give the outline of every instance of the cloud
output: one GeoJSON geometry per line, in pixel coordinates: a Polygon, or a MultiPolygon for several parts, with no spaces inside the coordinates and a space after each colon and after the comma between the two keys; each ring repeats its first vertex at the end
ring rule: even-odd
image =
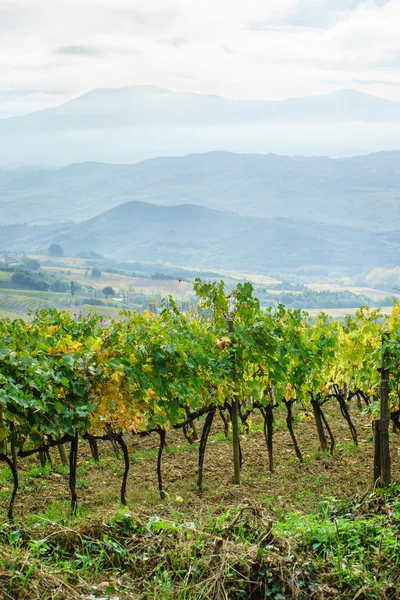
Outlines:
{"type": "Polygon", "coordinates": [[[249,29],[255,31],[270,30],[273,25],[288,25],[307,28],[326,29],[334,26],[339,22],[348,19],[356,9],[367,4],[371,6],[383,6],[391,1],[389,0],[370,0],[369,4],[366,0],[296,0],[285,13],[275,16],[273,20],[269,20],[265,22],[252,22],[248,24],[249,29]]]}
{"type": "Polygon", "coordinates": [[[379,60],[373,62],[373,66],[378,67],[396,69],[400,69],[400,49],[394,49],[388,52],[387,55],[379,60]]]}
{"type": "MultiPolygon", "coordinates": [[[[178,18],[181,11],[179,5],[172,0],[169,0],[163,3],[158,1],[141,5],[136,1],[137,6],[132,6],[136,2],[132,2],[130,6],[124,6],[124,2],[116,2],[115,7],[110,12],[110,18],[119,20],[121,26],[121,21],[128,25],[133,26],[138,30],[144,30],[148,29],[154,32],[165,29],[168,25],[172,23],[178,18]]],[[[109,6],[112,5],[110,1],[109,6]]]]}
{"type": "Polygon", "coordinates": [[[69,92],[64,89],[51,90],[53,89],[45,90],[43,89],[41,90],[33,88],[21,88],[17,89],[0,89],[0,97],[6,97],[13,98],[31,96],[32,94],[55,95],[55,96],[62,95],[69,92]]]}
{"type": "Polygon", "coordinates": [[[28,30],[32,25],[32,20],[36,18],[41,18],[45,9],[46,2],[43,2],[39,0],[24,1],[16,0],[2,0],[0,4],[0,31],[9,31],[14,28],[21,30],[28,30]]]}
{"type": "Polygon", "coordinates": [[[75,95],[73,90],[69,90],[64,87],[59,87],[55,89],[50,89],[30,87],[22,87],[7,88],[0,89],[0,118],[5,118],[16,115],[20,115],[39,110],[45,106],[49,106],[59,104],[67,99],[71,99],[75,95]]]}
{"type": "Polygon", "coordinates": [[[364,85],[380,85],[391,86],[400,87],[400,79],[399,81],[395,81],[380,79],[376,80],[360,79],[353,80],[357,83],[364,85]]]}
{"type": "Polygon", "coordinates": [[[114,87],[138,84],[151,84],[181,91],[218,94],[235,98],[279,98],[330,92],[339,87],[353,87],[359,90],[400,100],[400,90],[389,82],[398,80],[400,49],[400,0],[267,0],[201,0],[151,0],[145,3],[140,0],[0,0],[0,90],[24,89],[31,90],[24,95],[0,95],[0,115],[25,112],[55,104],[54,95],[42,90],[59,92],[60,102],[97,87],[114,87]],[[87,59],[102,58],[93,62],[87,59]]]}
{"type": "Polygon", "coordinates": [[[56,54],[63,55],[90,57],[95,56],[99,56],[103,54],[102,50],[98,48],[88,47],[89,46],[71,45],[67,45],[69,46],[64,46],[56,49],[56,54]]]}
{"type": "Polygon", "coordinates": [[[189,42],[188,40],[176,38],[176,39],[163,40],[163,43],[170,44],[176,48],[179,48],[188,44],[189,42]]]}

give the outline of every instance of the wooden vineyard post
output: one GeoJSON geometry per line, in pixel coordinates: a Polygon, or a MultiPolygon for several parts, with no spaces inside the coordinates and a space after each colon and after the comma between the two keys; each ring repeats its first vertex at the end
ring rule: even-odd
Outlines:
{"type": "Polygon", "coordinates": [[[57,446],[60,458],[63,465],[67,465],[68,463],[68,461],[66,453],[64,444],[58,444],[58,446],[57,446]]]}
{"type": "MultiPolygon", "coordinates": [[[[390,421],[389,404],[389,371],[386,367],[387,356],[383,345],[381,372],[380,393],[380,442],[381,462],[380,485],[382,487],[386,487],[390,485],[391,481],[391,464],[389,438],[389,425],[390,421]]],[[[384,336],[383,340],[383,344],[388,340],[388,336],[384,336]]]]}
{"type": "Polygon", "coordinates": [[[71,439],[70,444],[69,469],[69,484],[71,495],[71,508],[74,515],[77,510],[77,505],[76,482],[77,461],[78,443],[78,434],[76,431],[74,435],[71,439]]]}
{"type": "Polygon", "coordinates": [[[17,460],[16,441],[15,428],[13,423],[11,423],[10,426],[11,438],[10,442],[11,448],[12,461],[15,469],[17,470],[17,460]]]}
{"type": "Polygon", "coordinates": [[[381,474],[381,438],[380,434],[381,428],[381,423],[380,419],[374,420],[374,486],[379,482],[381,474]]]}
{"type": "MultiPolygon", "coordinates": [[[[236,395],[235,396],[232,403],[232,412],[231,416],[232,424],[233,462],[234,464],[234,485],[240,485],[241,465],[240,433],[239,432],[239,401],[236,395]]],[[[234,347],[231,348],[231,369],[232,381],[236,383],[236,372],[234,347]]],[[[233,320],[228,320],[228,327],[232,346],[233,346],[234,328],[233,320]]]]}
{"type": "Polygon", "coordinates": [[[240,448],[239,425],[238,412],[238,400],[234,399],[232,406],[232,430],[233,450],[234,472],[234,484],[240,485],[240,478],[241,470],[240,466],[241,462],[240,453],[241,455],[240,448]]]}
{"type": "Polygon", "coordinates": [[[389,425],[390,421],[389,402],[389,369],[386,368],[387,355],[385,349],[385,342],[389,339],[387,334],[382,337],[382,359],[380,371],[381,376],[380,381],[380,418],[374,421],[374,484],[379,484],[379,487],[388,487],[391,482],[391,463],[389,437],[389,425]]]}
{"type": "Polygon", "coordinates": [[[163,487],[162,472],[161,465],[162,467],[162,454],[164,449],[166,445],[166,433],[164,429],[158,429],[158,431],[160,438],[159,448],[158,452],[157,461],[157,467],[158,487],[160,495],[160,500],[164,500],[166,496],[165,491],[163,487]]]}
{"type": "MultiPolygon", "coordinates": [[[[0,453],[4,453],[5,454],[7,449],[6,446],[6,442],[5,440],[1,440],[0,443],[0,453]]],[[[3,421],[3,409],[1,409],[0,412],[0,422],[3,421]]]]}
{"type": "Polygon", "coordinates": [[[97,440],[93,439],[89,439],[89,444],[93,460],[97,462],[99,461],[99,456],[97,440]]]}

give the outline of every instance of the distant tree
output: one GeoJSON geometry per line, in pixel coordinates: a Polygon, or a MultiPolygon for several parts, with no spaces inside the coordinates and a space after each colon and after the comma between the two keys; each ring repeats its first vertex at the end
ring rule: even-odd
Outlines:
{"type": "Polygon", "coordinates": [[[64,252],[60,245],[56,244],[52,244],[49,248],[49,254],[54,257],[60,257],[64,256],[64,252]]]}
{"type": "Polygon", "coordinates": [[[95,279],[97,279],[101,278],[102,273],[100,269],[97,267],[93,267],[91,271],[91,277],[95,279]]]}
{"type": "Polygon", "coordinates": [[[69,287],[68,282],[63,280],[57,279],[51,283],[50,286],[50,290],[56,292],[67,292],[69,287]]]}
{"type": "Polygon", "coordinates": [[[41,274],[27,269],[17,269],[13,274],[11,278],[11,282],[19,286],[34,290],[45,291],[49,289],[50,285],[43,277],[41,274]]]}
{"type": "Polygon", "coordinates": [[[115,290],[110,286],[106,286],[102,289],[102,293],[107,297],[115,296],[115,290]]]}
{"type": "Polygon", "coordinates": [[[95,298],[84,298],[82,301],[82,305],[86,305],[101,306],[105,305],[105,304],[102,300],[95,298]]]}
{"type": "Polygon", "coordinates": [[[81,251],[81,252],[77,254],[78,259],[79,258],[88,259],[94,260],[92,259],[104,259],[104,256],[100,254],[93,251],[81,251]]]}
{"type": "Polygon", "coordinates": [[[30,270],[34,270],[33,271],[41,269],[40,268],[40,263],[38,260],[34,259],[26,259],[24,262],[24,267],[30,270]]]}
{"type": "Polygon", "coordinates": [[[70,290],[71,296],[75,296],[76,290],[76,286],[74,281],[71,281],[70,284],[70,290]]]}

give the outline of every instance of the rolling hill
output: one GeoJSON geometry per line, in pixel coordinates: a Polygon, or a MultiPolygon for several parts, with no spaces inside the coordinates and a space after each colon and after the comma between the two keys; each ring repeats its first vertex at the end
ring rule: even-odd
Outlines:
{"type": "Polygon", "coordinates": [[[45,249],[52,243],[59,243],[69,255],[85,251],[94,251],[112,259],[170,263],[174,265],[207,269],[230,269],[264,273],[279,268],[294,269],[300,267],[311,267],[325,269],[368,269],[378,265],[400,263],[400,235],[396,232],[378,234],[353,228],[285,218],[266,219],[251,217],[243,217],[231,212],[217,211],[194,205],[160,206],[139,202],[127,202],[82,223],[68,224],[62,227],[0,227],[0,250],[23,251],[45,249]]]}
{"type": "Polygon", "coordinates": [[[348,226],[376,231],[400,229],[400,152],[384,152],[344,159],[332,159],[325,157],[289,157],[273,155],[248,155],[215,152],[174,158],[158,158],[131,165],[117,165],[98,163],[73,164],[57,170],[0,171],[0,224],[30,223],[43,224],[86,220],[127,201],[139,201],[162,205],[196,204],[219,210],[235,211],[246,216],[269,218],[281,217],[317,221],[338,226],[348,226]]]}

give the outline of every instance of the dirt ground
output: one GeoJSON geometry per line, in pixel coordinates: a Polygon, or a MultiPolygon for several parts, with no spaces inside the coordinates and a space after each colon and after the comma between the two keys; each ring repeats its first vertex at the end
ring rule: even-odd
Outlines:
{"type": "MultiPolygon", "coordinates": [[[[295,455],[293,445],[284,420],[284,412],[277,411],[275,418],[274,446],[275,464],[274,473],[269,473],[266,446],[260,417],[255,416],[250,434],[242,436],[243,467],[241,486],[234,485],[232,479],[233,466],[231,441],[224,439],[221,420],[217,418],[212,428],[206,451],[204,470],[204,489],[202,495],[198,493],[196,482],[198,454],[196,446],[189,446],[181,431],[170,431],[167,436],[168,447],[163,454],[162,468],[166,498],[161,502],[158,492],[156,466],[158,442],[156,434],[146,438],[125,436],[132,457],[127,489],[128,511],[154,510],[159,514],[164,510],[182,512],[188,515],[205,511],[212,514],[240,504],[261,504],[277,515],[298,511],[313,512],[326,498],[350,499],[373,488],[373,446],[370,416],[362,415],[354,406],[352,417],[358,432],[359,444],[357,448],[353,445],[348,427],[338,408],[332,403],[326,413],[336,439],[336,446],[332,457],[318,451],[318,439],[313,419],[295,423],[296,435],[305,460],[301,465],[295,455]]],[[[115,457],[110,442],[99,442],[100,462],[93,463],[87,442],[81,442],[79,447],[77,486],[79,507],[82,512],[107,516],[118,508],[123,462],[115,457]]],[[[53,469],[41,469],[36,458],[22,460],[19,466],[20,486],[14,510],[16,519],[24,518],[28,514],[52,514],[68,510],[69,495],[68,482],[68,469],[61,466],[57,452],[52,451],[53,469]]],[[[399,465],[400,437],[391,433],[393,480],[399,480],[399,465]]],[[[6,481],[0,489],[2,509],[4,513],[11,489],[11,482],[6,481]]]]}

